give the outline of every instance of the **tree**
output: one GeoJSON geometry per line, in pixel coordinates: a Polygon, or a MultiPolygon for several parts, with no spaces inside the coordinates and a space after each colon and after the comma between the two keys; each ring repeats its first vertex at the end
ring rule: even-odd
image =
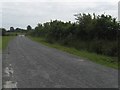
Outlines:
{"type": "Polygon", "coordinates": [[[10,32],[14,32],[14,27],[10,27],[10,32]]]}
{"type": "Polygon", "coordinates": [[[27,27],[28,32],[29,31],[33,29],[32,28],[29,24],[27,27]]]}
{"type": "Polygon", "coordinates": [[[76,22],[70,23],[72,22],[64,22],[56,20],[48,22],[42,24],[38,24],[33,31],[32,29],[31,31],[31,26],[29,26],[28,25],[27,30],[30,30],[31,33],[29,33],[30,35],[40,37],[45,38],[45,40],[51,43],[59,43],[68,46],[73,47],[80,50],[86,50],[92,52],[94,52],[100,54],[112,56],[116,56],[117,51],[116,47],[117,49],[116,39],[117,37],[118,23],[115,18],[111,18],[113,17],[109,15],[103,15],[105,14],[100,15],[96,15],[94,12],[93,15],[89,14],[76,14],[76,22]]]}
{"type": "Polygon", "coordinates": [[[6,34],[6,29],[2,28],[2,36],[5,36],[6,34]]]}

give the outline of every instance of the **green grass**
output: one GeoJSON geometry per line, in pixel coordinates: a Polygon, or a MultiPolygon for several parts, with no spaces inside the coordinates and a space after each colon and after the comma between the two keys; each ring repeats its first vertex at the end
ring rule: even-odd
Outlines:
{"type": "Polygon", "coordinates": [[[30,39],[34,41],[36,41],[45,45],[49,47],[55,48],[69,53],[72,54],[76,55],[84,59],[90,60],[99,64],[109,67],[116,69],[118,69],[118,62],[116,61],[115,63],[115,59],[117,58],[114,58],[102,55],[99,55],[95,53],[89,53],[91,52],[77,50],[77,49],[64,46],[63,46],[59,44],[53,43],[55,44],[51,44],[45,41],[44,38],[36,37],[31,37],[29,36],[30,39]]]}
{"type": "Polygon", "coordinates": [[[10,40],[14,38],[16,36],[2,36],[2,45],[1,43],[2,48],[1,46],[2,50],[4,50],[6,48],[10,40]]]}

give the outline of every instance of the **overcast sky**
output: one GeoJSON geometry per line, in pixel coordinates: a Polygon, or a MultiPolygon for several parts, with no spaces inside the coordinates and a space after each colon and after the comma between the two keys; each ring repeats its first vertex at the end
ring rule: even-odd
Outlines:
{"type": "Polygon", "coordinates": [[[21,28],[26,28],[28,24],[29,26],[30,24],[33,28],[34,27],[39,23],[43,23],[48,21],[58,19],[56,20],[69,21],[73,21],[74,23],[75,19],[74,14],[81,13],[90,13],[103,14],[103,13],[111,15],[116,18],[118,18],[118,1],[120,0],[1,0],[0,7],[0,16],[1,18],[0,23],[1,23],[0,27],[4,27],[4,28],[8,29],[12,26],[16,28],[18,27],[21,28]]]}

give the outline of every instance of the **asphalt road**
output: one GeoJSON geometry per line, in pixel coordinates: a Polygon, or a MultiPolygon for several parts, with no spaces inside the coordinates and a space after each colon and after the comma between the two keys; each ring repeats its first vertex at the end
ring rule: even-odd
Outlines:
{"type": "Polygon", "coordinates": [[[17,37],[9,43],[9,45],[6,51],[4,52],[3,57],[3,72],[7,66],[8,68],[10,64],[13,69],[13,77],[12,75],[9,79],[5,77],[5,73],[3,76],[3,84],[5,84],[5,82],[10,81],[17,82],[17,87],[20,88],[117,88],[118,86],[118,71],[114,69],[103,66],[92,62],[87,60],[84,60],[78,57],[61,51],[56,49],[50,48],[41,44],[34,42],[27,38],[23,36],[19,36],[17,37]]]}
{"type": "Polygon", "coordinates": [[[2,89],[2,51],[0,51],[0,89],[2,89]]]}

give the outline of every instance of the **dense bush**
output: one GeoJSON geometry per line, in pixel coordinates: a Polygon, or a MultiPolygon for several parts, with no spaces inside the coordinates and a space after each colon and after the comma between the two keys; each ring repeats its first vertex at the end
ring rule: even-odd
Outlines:
{"type": "Polygon", "coordinates": [[[94,52],[100,54],[111,56],[117,56],[118,54],[117,34],[119,36],[117,33],[120,32],[118,29],[119,29],[119,25],[115,18],[113,18],[109,15],[104,15],[104,14],[96,16],[94,13],[93,15],[87,14],[77,14],[75,20],[76,18],[76,22],[72,23],[70,21],[68,22],[64,22],[56,20],[54,21],[47,22],[43,24],[38,24],[35,28],[34,30],[29,32],[30,35],[39,37],[44,37],[46,40],[47,41],[51,43],[59,43],[63,45],[70,46],[68,47],[73,47],[80,50],[86,50],[92,52],[94,52]]]}
{"type": "Polygon", "coordinates": [[[5,36],[6,34],[6,29],[4,28],[0,28],[0,36],[5,36]]]}

